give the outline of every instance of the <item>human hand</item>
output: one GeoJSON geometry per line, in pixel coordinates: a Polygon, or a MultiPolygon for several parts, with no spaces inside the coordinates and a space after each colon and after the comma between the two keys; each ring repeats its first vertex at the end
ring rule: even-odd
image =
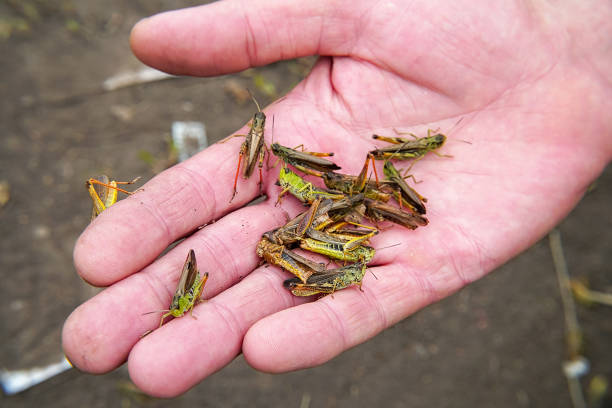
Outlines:
{"type": "Polygon", "coordinates": [[[504,10],[474,3],[316,1],[297,4],[279,1],[244,2],[228,1],[156,16],[138,24],[131,35],[134,53],[148,64],[172,73],[209,76],[233,72],[287,58],[315,54],[323,55],[307,78],[285,98],[265,109],[268,116],[275,115],[275,139],[287,146],[303,143],[311,151],[336,151],[335,159],[345,172],[356,173],[373,144],[371,133],[391,134],[394,127],[422,134],[428,128],[452,129],[443,151],[455,158],[427,157],[414,167],[420,193],[427,197],[430,225],[411,232],[395,226],[372,239],[375,248],[400,243],[398,247],[378,252],[371,265],[378,279],[367,273],[362,290],[348,289],[313,302],[294,297],[281,286],[286,276],[274,267],[259,267],[255,247],[262,233],[285,223],[285,209],[293,214],[301,207],[288,198],[276,208],[276,170],[265,173],[264,185],[268,201],[240,209],[258,193],[256,175],[238,184],[239,193],[230,204],[240,138],[216,145],[153,178],[141,191],[108,209],[87,228],[76,244],[74,257],[78,273],[90,283],[110,287],[73,311],[62,332],[65,352],[75,365],[85,371],[100,373],[112,370],[127,359],[132,380],[147,393],[159,396],[176,396],[230,362],[242,351],[248,363],[263,371],[280,372],[315,366],[362,342],[428,304],[446,296],[494,269],[539,239],[571,210],[588,186],[610,160],[612,150],[610,113],[610,55],[605,54],[610,33],[610,8],[571,5],[585,10],[553,8],[543,4],[503,3],[504,10]],[[175,319],[141,340],[142,333],[157,326],[160,316],[141,313],[167,308],[188,249],[194,247],[201,271],[211,273],[203,294],[209,301],[196,307],[193,318],[175,319]],[[218,221],[195,233],[160,259],[155,260],[168,244],[213,219],[218,221]]]}

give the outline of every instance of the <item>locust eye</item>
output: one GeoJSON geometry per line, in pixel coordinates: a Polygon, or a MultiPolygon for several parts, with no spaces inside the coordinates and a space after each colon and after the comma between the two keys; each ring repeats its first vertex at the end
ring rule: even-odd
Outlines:
{"type": "Polygon", "coordinates": [[[296,287],[299,281],[299,279],[297,278],[290,278],[292,279],[288,279],[283,282],[283,286],[286,288],[292,288],[296,287]]]}
{"type": "Polygon", "coordinates": [[[254,120],[257,122],[261,123],[261,124],[265,123],[266,117],[264,113],[262,112],[256,112],[254,116],[254,120]]]}

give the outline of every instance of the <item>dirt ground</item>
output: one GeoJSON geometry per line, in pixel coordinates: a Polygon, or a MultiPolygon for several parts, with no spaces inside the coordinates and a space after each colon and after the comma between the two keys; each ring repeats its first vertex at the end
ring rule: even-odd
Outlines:
{"type": "MultiPolygon", "coordinates": [[[[91,203],[83,185],[87,178],[105,172],[122,181],[140,175],[147,179],[166,163],[172,121],[191,120],[204,121],[211,144],[246,123],[254,108],[248,100],[240,105],[231,90],[238,87],[255,89],[262,105],[289,91],[307,72],[314,59],[284,62],[236,75],[205,79],[177,78],[106,91],[101,87],[106,78],[143,67],[131,54],[128,44],[129,29],[141,18],[166,9],[197,3],[185,1],[82,1],[5,0],[0,3],[0,67],[5,79],[1,83],[0,181],[8,182],[11,198],[0,210],[1,287],[0,362],[3,369],[16,370],[61,361],[60,332],[64,319],[78,305],[97,292],[78,278],[71,260],[74,242],[89,221],[91,203]]],[[[317,368],[279,375],[264,374],[249,367],[241,357],[184,395],[172,401],[173,406],[260,406],[331,407],[412,406],[461,407],[572,406],[561,366],[565,356],[564,314],[547,238],[542,240],[523,254],[480,281],[405,320],[380,335],[317,368]]],[[[612,199],[612,169],[608,168],[594,188],[560,226],[570,274],[588,278],[591,287],[612,293],[612,217],[608,216],[612,199]]],[[[1,406],[95,406],[149,407],[166,406],[168,401],[153,399],[132,391],[125,366],[103,376],[93,376],[71,370],[16,396],[2,396],[1,406]]],[[[612,308],[578,306],[591,372],[582,380],[585,388],[596,374],[612,380],[612,308]]]]}

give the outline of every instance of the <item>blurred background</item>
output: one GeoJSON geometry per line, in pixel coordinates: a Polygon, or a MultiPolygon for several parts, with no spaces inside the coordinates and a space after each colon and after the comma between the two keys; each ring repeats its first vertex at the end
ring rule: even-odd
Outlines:
{"type": "MultiPolygon", "coordinates": [[[[170,138],[174,121],[204,122],[209,144],[227,136],[248,121],[255,109],[245,89],[252,89],[263,107],[286,93],[306,75],[316,58],[287,61],[233,75],[211,78],[165,78],[146,68],[132,56],[127,39],[131,28],[140,18],[165,10],[199,4],[194,1],[1,0],[0,5],[0,91],[0,230],[1,270],[0,301],[2,317],[0,325],[2,381],[13,377],[16,371],[45,367],[62,361],[61,325],[71,311],[98,291],[77,278],[72,261],[73,242],[89,222],[92,204],[85,188],[85,179],[104,173],[124,182],[140,175],[146,180],[177,161],[177,151],[170,138]]],[[[573,406],[563,363],[578,354],[589,360],[591,369],[578,379],[589,406],[612,406],[605,387],[612,376],[612,307],[586,301],[584,293],[576,308],[583,348],[567,353],[566,319],[548,238],[544,239],[513,261],[456,294],[421,311],[369,341],[316,368],[279,375],[264,374],[249,367],[241,357],[182,396],[171,401],[174,406],[242,406],[345,407],[398,406],[474,407],[573,406]]],[[[611,268],[612,262],[612,172],[609,167],[574,211],[559,227],[568,268],[574,282],[587,283],[593,290],[612,292],[611,268]]],[[[169,403],[140,394],[130,382],[125,366],[108,374],[94,377],[71,369],[18,394],[2,397],[1,406],[85,406],[158,407],[169,403]]]]}

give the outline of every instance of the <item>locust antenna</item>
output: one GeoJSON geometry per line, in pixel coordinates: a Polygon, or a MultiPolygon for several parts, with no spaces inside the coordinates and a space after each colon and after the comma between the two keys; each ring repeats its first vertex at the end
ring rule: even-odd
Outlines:
{"type": "Polygon", "coordinates": [[[253,94],[250,90],[250,89],[247,88],[247,90],[252,99],[256,105],[257,108],[260,113],[261,111],[260,107],[259,105],[253,94]]]}

